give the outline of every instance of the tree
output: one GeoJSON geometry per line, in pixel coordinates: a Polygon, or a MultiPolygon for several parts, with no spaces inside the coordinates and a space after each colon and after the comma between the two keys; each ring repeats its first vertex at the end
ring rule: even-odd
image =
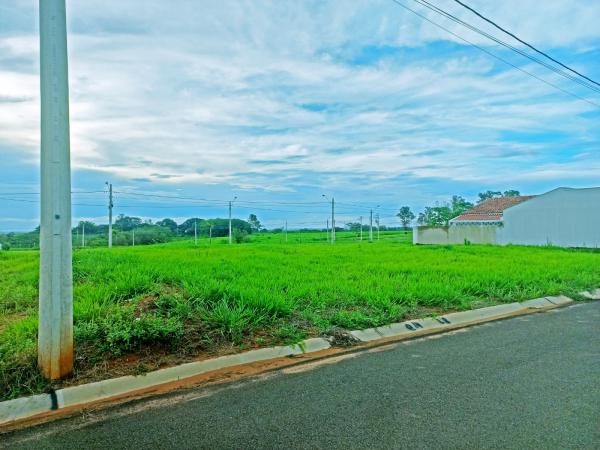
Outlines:
{"type": "Polygon", "coordinates": [[[418,219],[418,223],[422,225],[433,226],[448,226],[449,221],[453,218],[453,212],[450,204],[445,204],[432,207],[426,207],[424,212],[420,213],[418,219]]]}
{"type": "Polygon", "coordinates": [[[402,224],[403,228],[407,228],[410,223],[415,219],[415,215],[411,210],[409,206],[404,206],[399,209],[398,215],[397,213],[396,215],[402,224]]]}
{"type": "Polygon", "coordinates": [[[494,191],[488,190],[487,191],[477,194],[479,198],[477,202],[480,203],[489,199],[494,198],[500,197],[502,196],[502,192],[498,191],[494,191]]]}
{"type": "Polygon", "coordinates": [[[75,233],[78,229],[81,232],[83,228],[84,224],[85,226],[85,233],[90,235],[94,234],[98,234],[100,232],[99,227],[99,226],[94,223],[90,221],[80,221],[76,227],[72,229],[75,233]]]}
{"type": "Polygon", "coordinates": [[[177,223],[173,220],[169,218],[166,218],[162,220],[157,222],[156,221],[156,225],[169,229],[173,233],[177,233],[178,227],[177,223]]]}
{"type": "Polygon", "coordinates": [[[196,226],[199,233],[202,226],[205,221],[204,219],[195,218],[191,218],[186,220],[179,225],[178,226],[178,230],[179,234],[184,235],[193,235],[196,226]]]}
{"type": "Polygon", "coordinates": [[[473,203],[469,202],[461,196],[453,195],[451,202],[452,218],[456,217],[462,214],[473,207],[473,203]]]}
{"type": "Polygon", "coordinates": [[[360,222],[348,222],[345,227],[350,231],[359,232],[360,232],[361,228],[361,226],[360,222]]]}
{"type": "Polygon", "coordinates": [[[262,227],[261,223],[260,222],[255,214],[250,214],[248,220],[246,221],[250,224],[252,232],[253,231],[259,231],[262,227]]]}
{"type": "Polygon", "coordinates": [[[493,191],[489,190],[478,194],[479,198],[477,202],[480,203],[484,201],[492,198],[509,197],[519,196],[520,192],[518,190],[514,190],[510,189],[512,190],[507,190],[503,192],[499,191],[493,191]]]}
{"type": "Polygon", "coordinates": [[[136,217],[131,217],[120,214],[117,218],[115,222],[115,227],[120,229],[124,231],[128,231],[138,227],[143,224],[143,219],[136,217]]]}

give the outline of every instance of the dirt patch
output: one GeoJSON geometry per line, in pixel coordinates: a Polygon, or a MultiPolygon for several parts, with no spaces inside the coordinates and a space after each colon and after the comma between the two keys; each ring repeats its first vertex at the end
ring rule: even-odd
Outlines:
{"type": "Polygon", "coordinates": [[[136,305],[134,310],[133,315],[137,318],[155,309],[156,309],[156,302],[157,296],[155,294],[146,296],[139,301],[136,305]]]}

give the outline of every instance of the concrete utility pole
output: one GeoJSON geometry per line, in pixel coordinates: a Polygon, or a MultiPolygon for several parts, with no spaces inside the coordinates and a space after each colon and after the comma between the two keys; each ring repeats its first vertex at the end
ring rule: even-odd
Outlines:
{"type": "Polygon", "coordinates": [[[370,224],[369,237],[369,241],[372,242],[373,240],[373,211],[371,208],[370,213],[370,224]]]}
{"type": "Polygon", "coordinates": [[[41,126],[41,201],[38,354],[38,364],[43,375],[50,379],[59,379],[69,374],[73,368],[73,303],[72,270],[71,205],[71,187],[67,38],[65,0],[39,0],[40,26],[41,126]]]}
{"type": "Polygon", "coordinates": [[[85,246],[85,222],[82,222],[82,244],[81,242],[83,249],[85,246]]]}
{"type": "Polygon", "coordinates": [[[333,197],[332,198],[331,202],[332,206],[332,243],[335,243],[336,239],[336,233],[335,214],[335,201],[333,197]]]}
{"type": "Polygon", "coordinates": [[[287,219],[285,222],[285,241],[287,244],[288,240],[288,230],[287,219]]]}
{"type": "Polygon", "coordinates": [[[232,203],[237,199],[237,195],[232,201],[229,201],[229,244],[232,244],[233,242],[232,229],[232,203]]]}
{"type": "Polygon", "coordinates": [[[135,244],[135,229],[132,229],[132,245],[134,248],[135,244]]]}
{"type": "Polygon", "coordinates": [[[376,214],[376,219],[377,235],[377,239],[379,242],[380,238],[380,226],[379,217],[379,213],[376,214]]]}
{"type": "Polygon", "coordinates": [[[109,196],[108,209],[109,213],[108,236],[108,248],[112,248],[113,235],[112,230],[112,212],[114,204],[113,203],[113,197],[112,184],[107,182],[104,184],[108,185],[109,189],[109,196]]]}
{"type": "MultiPolygon", "coordinates": [[[[332,196],[331,203],[331,241],[332,245],[334,243],[336,239],[335,220],[335,201],[333,197],[332,196]]],[[[325,194],[321,195],[326,199],[328,199],[328,198],[325,194]]]]}
{"type": "Polygon", "coordinates": [[[194,242],[196,246],[197,244],[197,222],[195,219],[194,226],[194,242]]]}
{"type": "Polygon", "coordinates": [[[209,232],[209,243],[211,246],[212,242],[212,233],[213,225],[210,225],[209,232]]]}
{"type": "Polygon", "coordinates": [[[360,216],[360,239],[362,242],[363,238],[363,216],[360,216]]]}

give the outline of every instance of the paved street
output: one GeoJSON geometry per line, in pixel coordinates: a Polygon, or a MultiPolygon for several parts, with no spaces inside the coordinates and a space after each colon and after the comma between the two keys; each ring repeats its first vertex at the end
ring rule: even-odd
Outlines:
{"type": "Polygon", "coordinates": [[[337,449],[596,449],[600,448],[600,301],[484,325],[447,334],[393,345],[315,364],[286,369],[246,381],[184,391],[38,427],[27,431],[0,437],[0,446],[13,449],[49,449],[202,448],[211,449],[308,448],[337,449]]]}

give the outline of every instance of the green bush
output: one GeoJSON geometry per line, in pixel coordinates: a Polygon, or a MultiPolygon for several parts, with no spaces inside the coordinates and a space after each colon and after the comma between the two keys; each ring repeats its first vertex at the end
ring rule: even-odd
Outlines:
{"type": "Polygon", "coordinates": [[[88,341],[94,342],[99,350],[117,355],[138,349],[145,345],[160,344],[176,345],[184,333],[183,323],[177,317],[160,317],[148,314],[141,315],[137,317],[130,311],[117,310],[114,314],[98,321],[77,324],[75,328],[75,337],[79,342],[88,341]]]}

